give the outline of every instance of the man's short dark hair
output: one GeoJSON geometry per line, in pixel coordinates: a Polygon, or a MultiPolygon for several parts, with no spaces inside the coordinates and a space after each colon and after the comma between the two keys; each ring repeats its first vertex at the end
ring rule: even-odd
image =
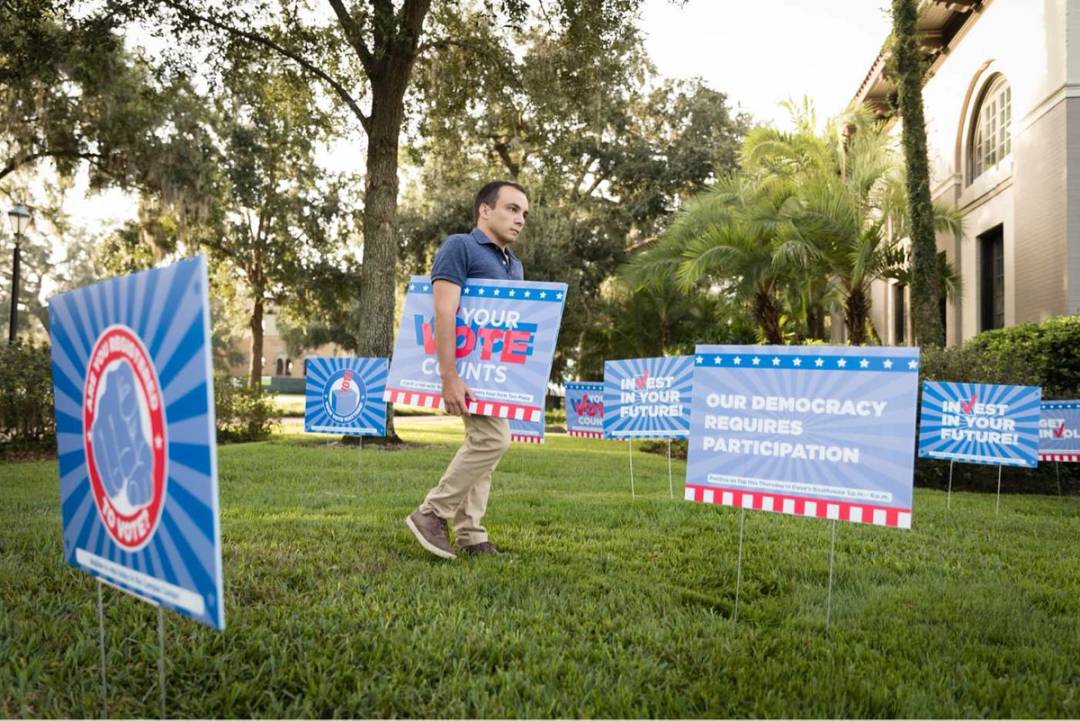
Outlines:
{"type": "Polygon", "coordinates": [[[527,192],[523,186],[513,181],[497,180],[485,184],[475,196],[474,205],[474,223],[478,222],[479,218],[479,212],[481,204],[487,205],[492,208],[496,208],[497,198],[502,187],[511,187],[519,191],[527,196],[527,192]]]}

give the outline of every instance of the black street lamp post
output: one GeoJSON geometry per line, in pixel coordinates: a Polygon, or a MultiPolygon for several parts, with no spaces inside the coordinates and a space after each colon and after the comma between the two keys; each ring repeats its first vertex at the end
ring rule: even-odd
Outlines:
{"type": "Polygon", "coordinates": [[[15,244],[13,258],[12,283],[12,291],[10,309],[9,336],[9,343],[13,345],[16,339],[17,317],[17,309],[19,289],[21,250],[20,244],[24,233],[31,220],[30,210],[23,203],[17,203],[8,214],[15,237],[15,244]]]}

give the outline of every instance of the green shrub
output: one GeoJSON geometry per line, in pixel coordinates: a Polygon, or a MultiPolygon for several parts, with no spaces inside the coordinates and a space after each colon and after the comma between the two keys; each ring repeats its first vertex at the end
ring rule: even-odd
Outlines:
{"type": "Polygon", "coordinates": [[[1039,385],[1041,380],[1040,369],[1024,354],[1008,352],[996,349],[986,349],[966,345],[946,348],[927,347],[920,351],[920,388],[923,381],[929,380],[955,382],[1026,385],[1039,385]]]}
{"type": "Polygon", "coordinates": [[[55,441],[55,422],[50,350],[47,344],[37,345],[18,342],[0,348],[0,443],[51,443],[55,441]]]}
{"type": "MultiPolygon", "coordinates": [[[[1074,399],[1080,397],[1080,316],[1063,316],[1039,323],[1031,323],[980,333],[961,346],[942,349],[925,347],[922,352],[920,381],[928,380],[1041,386],[1043,399],[1074,399]]],[[[1057,493],[1059,486],[1067,492],[1076,488],[1080,477],[1080,467],[1076,464],[1057,464],[1045,462],[1036,469],[1004,468],[1002,475],[1003,492],[1057,493]]],[[[996,491],[998,470],[995,465],[956,463],[953,467],[953,489],[996,491]]],[[[949,462],[918,459],[916,469],[916,485],[943,488],[948,485],[949,462]]]]}
{"type": "Polygon", "coordinates": [[[253,389],[245,385],[238,384],[226,374],[220,374],[215,379],[215,410],[218,442],[247,442],[267,439],[279,423],[272,395],[260,388],[253,389]]]}
{"type": "Polygon", "coordinates": [[[1029,323],[982,333],[969,340],[964,346],[965,350],[989,352],[998,360],[1020,358],[1034,370],[1034,380],[1025,380],[1025,384],[1042,385],[1044,399],[1075,399],[1080,397],[1080,315],[1056,317],[1040,323],[1029,323]]]}

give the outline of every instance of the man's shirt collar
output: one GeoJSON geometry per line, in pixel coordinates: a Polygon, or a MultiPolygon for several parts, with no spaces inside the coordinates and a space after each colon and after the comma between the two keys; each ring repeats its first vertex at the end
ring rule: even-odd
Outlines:
{"type": "Polygon", "coordinates": [[[503,247],[498,244],[487,236],[482,230],[476,227],[472,230],[471,235],[478,244],[487,244],[491,245],[496,249],[500,251],[504,251],[508,256],[516,259],[516,255],[514,254],[509,246],[503,247]]]}

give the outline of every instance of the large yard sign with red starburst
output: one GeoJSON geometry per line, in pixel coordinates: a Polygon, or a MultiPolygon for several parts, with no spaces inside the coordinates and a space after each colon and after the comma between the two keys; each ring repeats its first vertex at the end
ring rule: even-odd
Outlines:
{"type": "Polygon", "coordinates": [[[49,304],[52,366],[65,559],[74,566],[153,603],[168,607],[218,629],[225,628],[206,260],[201,255],[167,267],[115,278],[53,297],[49,304]]]}

